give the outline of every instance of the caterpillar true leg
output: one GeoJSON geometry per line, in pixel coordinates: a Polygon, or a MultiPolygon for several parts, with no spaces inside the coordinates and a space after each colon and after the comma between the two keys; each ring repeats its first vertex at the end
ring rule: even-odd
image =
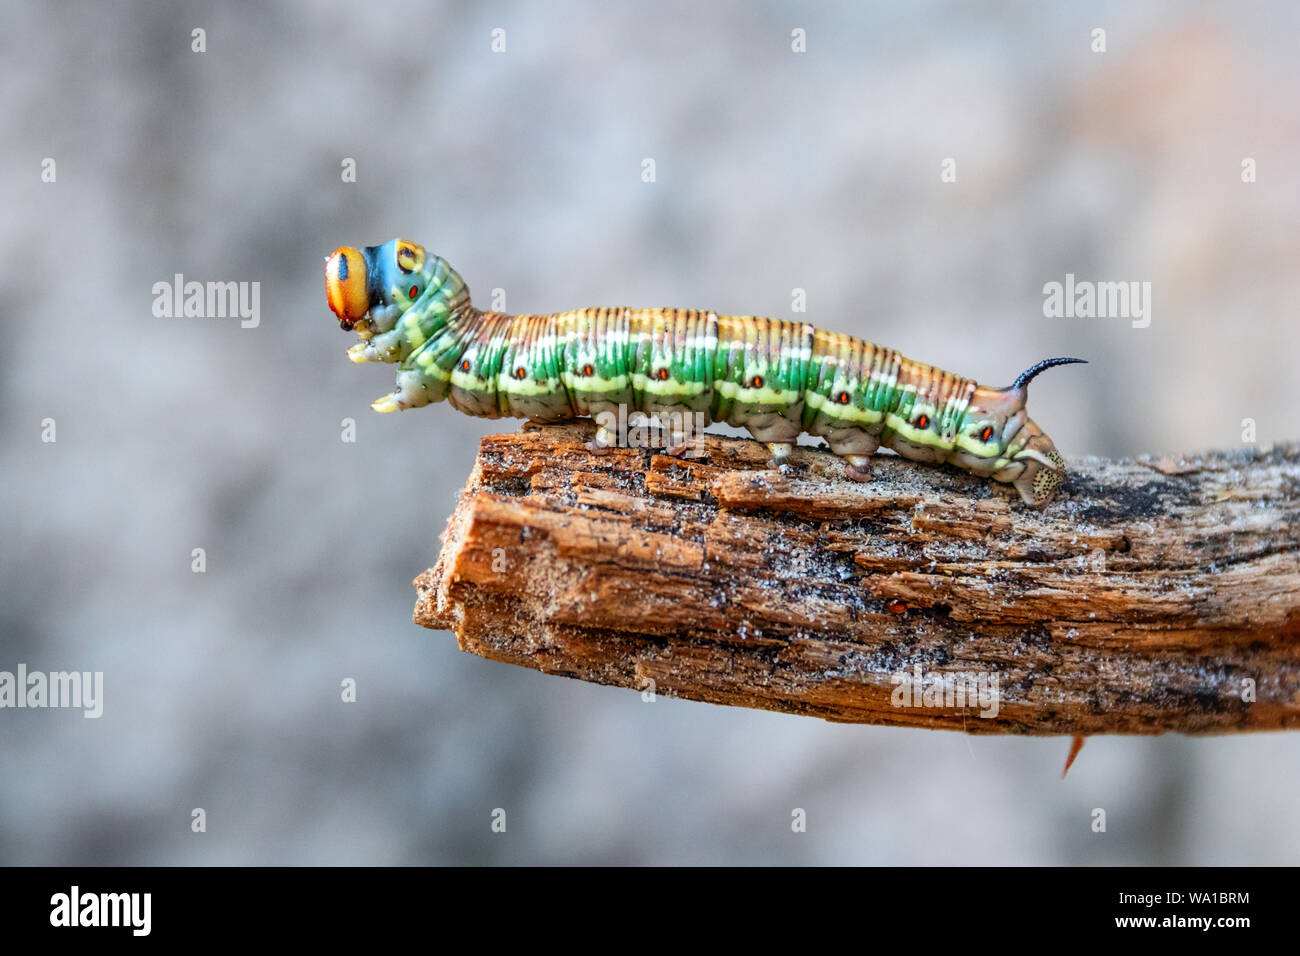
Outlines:
{"type": "Polygon", "coordinates": [[[411,368],[403,368],[398,372],[396,390],[372,402],[372,409],[384,413],[424,406],[441,398],[438,394],[438,387],[442,382],[426,368],[417,367],[411,368]]]}

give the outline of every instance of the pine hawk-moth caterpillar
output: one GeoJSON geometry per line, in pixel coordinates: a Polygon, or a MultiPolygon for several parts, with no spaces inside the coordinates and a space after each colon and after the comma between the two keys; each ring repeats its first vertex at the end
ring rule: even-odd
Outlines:
{"type": "MultiPolygon", "coordinates": [[[[824,331],[802,322],[681,309],[590,308],[548,315],[510,315],[474,308],[465,282],[443,259],[404,239],[395,239],[376,247],[340,247],[326,259],[326,298],[341,327],[361,337],[347,352],[353,362],[397,363],[396,390],[371,404],[382,413],[448,400],[460,412],[487,418],[512,417],[551,422],[617,413],[619,406],[648,415],[702,413],[705,422],[723,422],[746,429],[770,450],[772,467],[784,464],[802,432],[825,438],[832,452],[846,460],[846,476],[862,482],[869,479],[869,458],[882,445],[911,460],[949,463],[974,474],[1011,484],[1025,502],[1041,508],[1065,480],[1065,462],[1048,436],[1026,413],[1027,384],[1044,369],[1084,360],[1058,357],[1036,363],[1005,388],[986,386],[849,335],[824,331]]],[[[601,426],[591,446],[598,451],[613,445],[614,437],[601,426]]]]}

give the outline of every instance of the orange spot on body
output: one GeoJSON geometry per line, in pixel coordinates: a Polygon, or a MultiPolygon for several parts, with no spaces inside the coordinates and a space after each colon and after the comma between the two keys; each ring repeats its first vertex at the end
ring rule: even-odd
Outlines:
{"type": "Polygon", "coordinates": [[[888,602],[886,609],[890,614],[899,614],[904,613],[907,609],[907,604],[897,600],[888,602]]]}

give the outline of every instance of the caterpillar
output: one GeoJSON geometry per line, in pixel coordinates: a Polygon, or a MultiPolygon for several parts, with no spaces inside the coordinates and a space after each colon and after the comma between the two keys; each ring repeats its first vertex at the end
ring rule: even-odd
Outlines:
{"type": "MultiPolygon", "coordinates": [[[[465,282],[445,260],[402,238],[378,246],[337,248],[326,260],[326,298],[343,331],[355,331],[360,340],[347,350],[351,361],[397,363],[396,390],[371,404],[379,413],[418,407],[446,399],[458,411],[487,418],[512,417],[551,422],[637,410],[649,416],[690,414],[746,429],[771,452],[770,467],[785,464],[802,432],[825,438],[832,452],[844,459],[848,478],[869,480],[869,459],[882,445],[912,460],[947,463],[1012,486],[1026,503],[1041,508],[1064,482],[1065,464],[1054,443],[1025,412],[1028,384],[1045,369],[1084,360],[1056,357],[1034,364],[1006,388],[989,387],[851,336],[817,329],[808,323],[680,309],[589,308],[549,315],[511,315],[474,308],[465,282]]],[[[600,452],[615,443],[615,436],[602,425],[589,447],[600,452]]]]}

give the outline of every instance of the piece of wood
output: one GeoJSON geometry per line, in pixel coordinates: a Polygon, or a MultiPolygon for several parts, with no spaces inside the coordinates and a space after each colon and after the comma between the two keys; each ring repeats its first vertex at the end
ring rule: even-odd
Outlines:
{"type": "Polygon", "coordinates": [[[797,448],[788,474],[766,469],[767,449],[749,440],[705,436],[700,459],[678,459],[650,449],[615,449],[597,456],[584,447],[594,428],[586,422],[488,436],[445,532],[437,565],[417,578],[416,623],[454,631],[463,651],[585,680],[710,702],[778,710],[842,721],[1020,734],[1210,733],[1300,727],[1300,446],[1135,461],[1075,460],[1063,493],[1041,513],[1026,507],[1004,486],[952,469],[878,455],[868,484],[846,480],[843,462],[821,449],[797,448]],[[956,700],[956,686],[987,691],[985,700],[956,700]],[[950,696],[929,707],[921,691],[939,687],[950,696]]]}

